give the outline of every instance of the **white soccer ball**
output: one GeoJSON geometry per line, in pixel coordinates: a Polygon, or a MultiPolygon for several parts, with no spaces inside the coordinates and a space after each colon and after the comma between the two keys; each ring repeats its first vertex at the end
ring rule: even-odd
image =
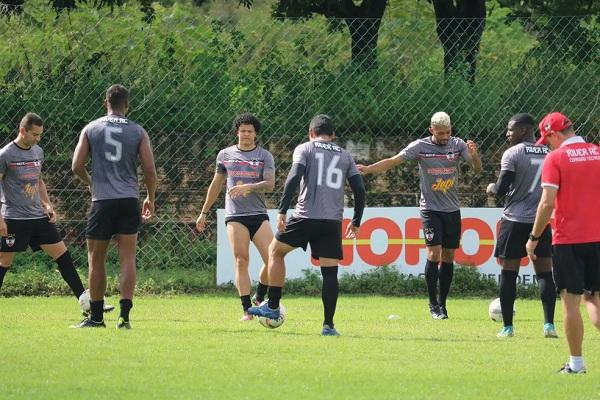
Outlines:
{"type": "MultiPolygon", "coordinates": [[[[501,307],[500,298],[495,298],[490,304],[488,309],[488,313],[490,317],[493,321],[499,322],[503,322],[502,310],[501,307]]],[[[515,315],[516,311],[516,310],[513,305],[513,315],[515,315]]]]}
{"type": "MultiPolygon", "coordinates": [[[[261,316],[258,317],[259,323],[266,328],[273,329],[280,327],[285,321],[286,313],[286,309],[282,303],[280,302],[279,308],[280,312],[280,317],[277,319],[271,319],[261,316]]],[[[260,305],[261,306],[264,304],[268,303],[268,300],[264,300],[260,305]]]]}
{"type": "Polygon", "coordinates": [[[86,289],[80,296],[78,301],[83,312],[89,312],[90,310],[90,300],[91,300],[90,296],[89,289],[86,289]]]}

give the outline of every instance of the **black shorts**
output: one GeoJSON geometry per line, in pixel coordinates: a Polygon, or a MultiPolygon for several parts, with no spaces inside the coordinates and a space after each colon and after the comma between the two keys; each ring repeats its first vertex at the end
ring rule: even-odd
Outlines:
{"type": "Polygon", "coordinates": [[[114,234],[137,234],[141,223],[141,212],[137,198],[125,198],[121,199],[112,199],[93,201],[88,218],[86,230],[86,238],[97,240],[110,240],[114,234]]]}
{"type": "Polygon", "coordinates": [[[54,223],[50,223],[47,217],[23,220],[13,219],[5,219],[7,226],[7,236],[1,238],[0,252],[18,252],[25,251],[29,245],[33,251],[41,250],[41,245],[60,243],[62,239],[59,234],[54,223]]]}
{"type": "Polygon", "coordinates": [[[258,230],[259,230],[262,225],[264,221],[269,221],[269,218],[267,214],[256,214],[258,215],[236,216],[230,216],[225,218],[225,222],[226,226],[229,222],[237,222],[241,224],[247,228],[249,232],[250,239],[251,241],[258,230]]]}
{"type": "Polygon", "coordinates": [[[600,242],[595,243],[573,244],[565,244],[553,245],[553,273],[558,293],[565,288],[568,293],[575,294],[591,294],[600,291],[600,242]]]}
{"type": "MultiPolygon", "coordinates": [[[[494,254],[494,257],[505,259],[520,259],[527,256],[526,248],[525,246],[528,240],[533,227],[533,223],[523,223],[502,219],[500,223],[500,228],[494,254]]],[[[542,233],[534,253],[539,257],[544,257],[548,258],[552,256],[552,246],[551,242],[552,234],[549,224],[542,233]]]]}
{"type": "Polygon", "coordinates": [[[277,232],[275,236],[277,240],[293,247],[301,247],[306,251],[308,243],[310,244],[312,257],[316,259],[321,257],[341,260],[343,257],[341,221],[316,219],[298,218],[293,217],[289,219],[283,232],[277,232]]]}
{"type": "Polygon", "coordinates": [[[459,210],[454,212],[443,212],[428,210],[420,210],[425,240],[427,246],[433,246],[440,245],[446,249],[455,249],[459,248],[461,231],[461,215],[459,210]]]}

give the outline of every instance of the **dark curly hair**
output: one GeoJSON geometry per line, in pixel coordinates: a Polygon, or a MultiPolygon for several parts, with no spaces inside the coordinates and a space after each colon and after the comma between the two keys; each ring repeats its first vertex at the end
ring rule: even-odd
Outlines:
{"type": "Polygon", "coordinates": [[[249,124],[253,125],[255,130],[257,134],[261,131],[261,124],[259,119],[254,115],[250,113],[244,113],[239,115],[234,119],[232,127],[232,133],[236,134],[240,126],[244,124],[249,124]]]}

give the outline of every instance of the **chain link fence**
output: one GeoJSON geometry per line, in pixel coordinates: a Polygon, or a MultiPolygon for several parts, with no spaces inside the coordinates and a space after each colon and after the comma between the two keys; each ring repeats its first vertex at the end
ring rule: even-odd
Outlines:
{"type": "MultiPolygon", "coordinates": [[[[91,197],[70,173],[71,158],[79,133],[86,123],[103,115],[102,97],[109,84],[124,83],[132,92],[130,117],[148,129],[153,143],[160,182],[157,200],[157,218],[141,228],[139,268],[176,266],[211,269],[216,263],[216,215],[210,215],[211,226],[204,235],[194,233],[194,224],[214,171],[215,157],[220,149],[236,142],[230,123],[239,112],[254,112],[264,124],[258,140],[275,155],[277,170],[276,191],[266,195],[268,207],[276,207],[295,146],[305,140],[310,117],[321,112],[333,116],[340,142],[362,163],[370,163],[397,153],[411,141],[426,134],[430,116],[441,109],[451,114],[454,135],[478,142],[484,163],[484,171],[476,176],[465,167],[460,189],[463,206],[486,206],[485,185],[496,179],[500,156],[505,149],[505,127],[511,115],[526,111],[539,118],[549,111],[561,110],[571,117],[580,133],[593,141],[599,141],[600,33],[597,20],[569,17],[520,20],[456,21],[446,24],[423,18],[368,20],[274,20],[267,16],[195,17],[174,5],[171,9],[157,9],[157,17],[149,26],[135,9],[125,7],[110,15],[88,7],[59,15],[35,9],[0,20],[0,131],[5,144],[14,138],[19,119],[30,110],[44,117],[45,178],[67,243],[78,250],[79,263],[85,263],[84,225],[91,197]]],[[[418,178],[416,165],[408,164],[386,174],[367,178],[368,206],[416,206],[418,202],[418,178]]],[[[222,207],[222,197],[215,204],[222,207]]]]}

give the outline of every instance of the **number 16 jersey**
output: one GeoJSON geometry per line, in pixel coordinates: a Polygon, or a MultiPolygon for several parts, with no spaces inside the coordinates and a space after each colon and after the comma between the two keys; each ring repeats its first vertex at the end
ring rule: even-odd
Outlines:
{"type": "Polygon", "coordinates": [[[137,163],[139,151],[139,147],[144,131],[140,125],[124,117],[113,115],[108,115],[92,122],[85,127],[83,131],[89,141],[91,160],[92,194],[92,201],[111,199],[134,198],[139,198],[139,189],[137,171],[137,163]]]}
{"type": "Polygon", "coordinates": [[[293,156],[293,163],[303,165],[307,168],[301,180],[298,201],[293,216],[299,218],[334,220],[341,221],[343,216],[344,198],[344,188],[346,180],[359,173],[352,156],[344,149],[332,142],[328,141],[315,140],[304,143],[296,147],[293,156]]]}
{"type": "Polygon", "coordinates": [[[529,142],[523,142],[513,146],[505,151],[502,157],[501,166],[501,171],[511,171],[515,173],[514,180],[510,187],[506,197],[503,215],[505,219],[512,221],[524,223],[533,223],[542,192],[540,180],[542,168],[545,156],[549,153],[549,149],[545,146],[539,146],[529,142]]]}

